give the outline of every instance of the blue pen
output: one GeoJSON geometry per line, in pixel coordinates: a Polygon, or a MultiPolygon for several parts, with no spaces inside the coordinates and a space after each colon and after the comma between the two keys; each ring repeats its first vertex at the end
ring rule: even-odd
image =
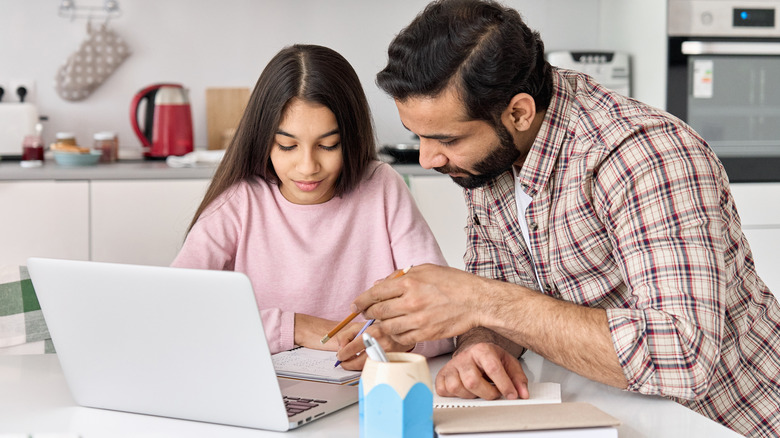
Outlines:
{"type": "MultiPolygon", "coordinates": [[[[367,328],[375,322],[375,320],[373,319],[369,319],[371,320],[368,320],[357,334],[355,337],[356,338],[360,337],[367,328]]],[[[337,367],[342,362],[338,359],[333,367],[337,367]]]]}

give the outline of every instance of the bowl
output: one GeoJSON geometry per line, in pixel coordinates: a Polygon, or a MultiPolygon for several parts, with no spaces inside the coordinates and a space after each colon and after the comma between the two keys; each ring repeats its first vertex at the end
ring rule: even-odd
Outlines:
{"type": "Polygon", "coordinates": [[[54,151],[54,160],[61,166],[84,166],[95,165],[99,160],[102,155],[102,151],[92,151],[89,153],[82,153],[70,152],[54,151]]]}

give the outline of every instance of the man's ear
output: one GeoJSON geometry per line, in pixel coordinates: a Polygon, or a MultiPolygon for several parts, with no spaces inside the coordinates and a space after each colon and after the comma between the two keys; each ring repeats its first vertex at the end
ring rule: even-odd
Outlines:
{"type": "Polygon", "coordinates": [[[522,132],[527,131],[531,126],[536,114],[535,102],[532,96],[526,93],[519,93],[513,97],[502,115],[502,120],[507,127],[514,127],[515,131],[522,132]]]}

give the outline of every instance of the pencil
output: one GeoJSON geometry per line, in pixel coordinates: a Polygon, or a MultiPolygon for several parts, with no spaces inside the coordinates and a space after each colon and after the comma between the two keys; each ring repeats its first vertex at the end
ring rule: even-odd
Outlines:
{"type": "MultiPolygon", "coordinates": [[[[321,343],[324,344],[330,340],[337,333],[345,326],[361,313],[356,311],[348,316],[321,339],[321,343]]],[[[401,271],[396,275],[391,278],[395,279],[407,273],[413,266],[409,266],[401,271]]]]}
{"type": "Polygon", "coordinates": [[[329,341],[329,339],[337,333],[347,324],[360,314],[359,311],[351,314],[347,317],[321,339],[321,343],[324,344],[329,341]]]}

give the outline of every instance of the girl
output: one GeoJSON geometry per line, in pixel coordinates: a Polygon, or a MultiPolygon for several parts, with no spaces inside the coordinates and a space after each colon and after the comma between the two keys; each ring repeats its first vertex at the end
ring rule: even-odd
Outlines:
{"type": "MultiPolygon", "coordinates": [[[[349,314],[352,299],[397,269],[421,263],[445,264],[441,251],[399,174],[388,165],[378,162],[369,106],[356,73],[346,59],[331,49],[313,45],[295,45],[281,50],[262,71],[236,132],[194,217],[183,246],[172,266],[245,272],[251,280],[269,344],[273,353],[299,346],[334,350],[349,343],[364,323],[354,321],[323,346],[319,340],[349,314]]],[[[370,326],[369,331],[388,351],[414,351],[431,357],[453,350],[451,340],[405,345],[396,344],[381,332],[381,323],[370,326]]],[[[365,355],[342,362],[345,368],[360,369],[364,360],[365,355]]]]}

